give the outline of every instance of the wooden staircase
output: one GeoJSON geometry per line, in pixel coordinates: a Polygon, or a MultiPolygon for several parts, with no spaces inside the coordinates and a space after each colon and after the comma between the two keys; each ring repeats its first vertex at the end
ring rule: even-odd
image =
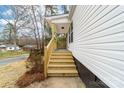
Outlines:
{"type": "Polygon", "coordinates": [[[75,64],[73,59],[72,54],[70,51],[66,50],[56,50],[52,52],[48,63],[47,72],[47,76],[78,76],[78,72],[77,72],[75,64]]]}

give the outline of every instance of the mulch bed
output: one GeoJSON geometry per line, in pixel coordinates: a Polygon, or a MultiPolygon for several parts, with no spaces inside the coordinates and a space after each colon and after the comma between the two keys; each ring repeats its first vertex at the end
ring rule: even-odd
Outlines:
{"type": "Polygon", "coordinates": [[[43,64],[43,57],[41,53],[40,54],[39,50],[35,50],[31,51],[30,55],[27,61],[28,62],[26,66],[27,69],[30,69],[26,71],[28,72],[24,73],[25,74],[21,76],[16,83],[17,86],[20,87],[26,87],[30,85],[31,83],[41,81],[45,79],[44,76],[44,72],[43,74],[44,70],[43,67],[44,69],[43,64]]]}
{"type": "Polygon", "coordinates": [[[43,79],[44,81],[44,77],[43,73],[38,73],[40,72],[32,74],[26,72],[24,75],[19,78],[16,84],[17,86],[22,87],[26,87],[32,83],[37,81],[38,82],[42,81],[43,79]]]}

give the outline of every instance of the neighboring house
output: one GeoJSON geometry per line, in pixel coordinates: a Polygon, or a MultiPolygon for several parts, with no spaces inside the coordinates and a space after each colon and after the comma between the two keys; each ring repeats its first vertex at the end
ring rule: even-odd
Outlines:
{"type": "Polygon", "coordinates": [[[3,51],[11,51],[16,50],[20,50],[20,47],[16,45],[8,44],[4,44],[6,45],[0,45],[0,50],[3,51]]]}
{"type": "Polygon", "coordinates": [[[7,46],[6,49],[7,50],[20,50],[20,47],[16,45],[7,44],[9,45],[5,45],[7,46]]]}
{"type": "Polygon", "coordinates": [[[6,51],[6,45],[0,45],[0,51],[6,51]]]}
{"type": "Polygon", "coordinates": [[[84,5],[82,6],[71,6],[70,9],[71,9],[69,15],[68,14],[56,16],[48,17],[46,17],[47,23],[48,21],[51,26],[52,30],[52,38],[48,45],[45,48],[45,64],[44,70],[46,77],[49,76],[62,76],[67,74],[71,76],[71,75],[74,76],[74,71],[76,75],[76,71],[72,69],[70,71],[69,67],[72,66],[68,64],[68,67],[66,64],[71,61],[71,65],[72,63],[71,59],[72,60],[70,56],[66,56],[70,54],[67,51],[63,53],[59,51],[59,53],[54,49],[58,49],[56,39],[56,33],[66,33],[67,35],[67,47],[64,49],[72,51],[73,58],[74,57],[78,72],[80,77],[85,83],[87,87],[91,87],[91,85],[96,84],[102,87],[124,87],[124,34],[124,6],[106,5],[84,5]],[[63,68],[59,65],[54,65],[58,62],[58,64],[62,63],[63,68]],[[66,68],[69,70],[64,70],[66,65],[66,68]],[[57,69],[57,67],[59,67],[62,69],[57,69]],[[73,74],[71,73],[69,72],[73,72],[73,74]],[[53,70],[49,69],[52,68],[53,70]]]}
{"type": "Polygon", "coordinates": [[[31,51],[31,50],[36,48],[36,45],[25,45],[23,48],[24,51],[31,51]]]}

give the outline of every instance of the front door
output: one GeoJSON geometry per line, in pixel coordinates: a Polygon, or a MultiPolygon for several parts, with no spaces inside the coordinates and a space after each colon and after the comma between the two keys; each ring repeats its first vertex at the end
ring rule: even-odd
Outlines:
{"type": "Polygon", "coordinates": [[[56,36],[57,40],[57,48],[60,49],[66,49],[66,34],[64,33],[60,34],[57,34],[57,38],[56,36]]]}

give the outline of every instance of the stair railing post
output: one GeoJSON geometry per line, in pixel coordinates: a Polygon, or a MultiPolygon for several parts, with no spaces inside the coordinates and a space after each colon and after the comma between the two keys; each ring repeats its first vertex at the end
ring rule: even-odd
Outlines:
{"type": "Polygon", "coordinates": [[[44,50],[44,75],[46,79],[47,77],[47,64],[48,58],[47,47],[45,47],[44,50]]]}

